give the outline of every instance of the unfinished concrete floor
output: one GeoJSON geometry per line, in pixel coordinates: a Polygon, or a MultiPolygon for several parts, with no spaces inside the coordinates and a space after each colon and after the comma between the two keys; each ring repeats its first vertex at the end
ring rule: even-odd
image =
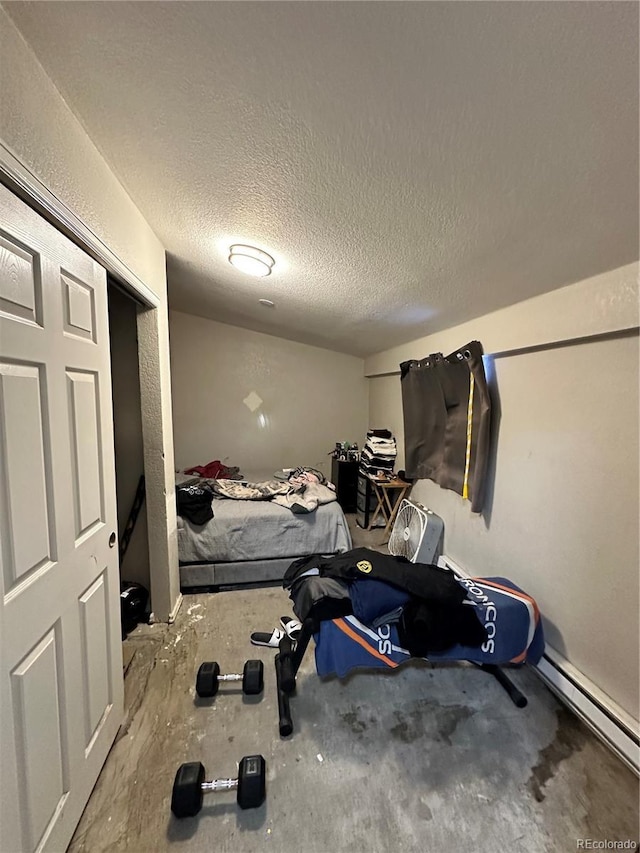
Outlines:
{"type": "Polygon", "coordinates": [[[580,840],[638,842],[638,779],[573,715],[564,708],[530,669],[515,672],[514,680],[530,699],[526,709],[516,709],[493,678],[471,667],[434,668],[416,660],[391,673],[362,672],[345,679],[320,680],[315,673],[312,647],[308,650],[291,703],[295,730],[290,739],[279,738],[273,650],[250,645],[250,631],[271,629],[291,610],[288,595],[280,587],[186,596],[174,626],[140,626],[126,643],[133,654],[126,680],[128,717],[107,761],[70,846],[71,853],[191,851],[303,853],[439,851],[472,853],[566,851],[581,849],[580,840]],[[258,810],[238,810],[234,791],[207,795],[199,817],[178,821],[170,813],[171,788],[177,767],[184,761],[203,761],[209,778],[235,776],[237,763],[244,754],[263,753],[267,762],[267,801],[258,810]],[[262,697],[244,697],[235,683],[224,684],[213,701],[195,698],[195,674],[202,660],[218,660],[223,672],[241,672],[246,658],[261,658],[265,664],[265,690],[262,697]]]}

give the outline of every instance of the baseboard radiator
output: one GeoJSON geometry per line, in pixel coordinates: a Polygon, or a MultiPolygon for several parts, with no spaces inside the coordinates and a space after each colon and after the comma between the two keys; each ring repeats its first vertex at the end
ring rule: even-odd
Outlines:
{"type": "MultiPolygon", "coordinates": [[[[635,773],[640,777],[640,748],[639,723],[615,703],[581,672],[555,650],[548,646],[540,662],[533,670],[558,697],[635,773]]],[[[448,568],[463,577],[469,577],[468,573],[447,556],[443,554],[438,561],[438,565],[448,568]]]]}

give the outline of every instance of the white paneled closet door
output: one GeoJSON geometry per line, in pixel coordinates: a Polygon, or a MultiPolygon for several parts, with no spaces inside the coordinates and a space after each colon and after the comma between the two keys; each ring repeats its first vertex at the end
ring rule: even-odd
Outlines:
{"type": "Polygon", "coordinates": [[[0,851],[63,851],[68,844],[123,718],[123,691],[116,514],[106,277],[105,270],[4,187],[0,186],[0,722],[0,851]]]}

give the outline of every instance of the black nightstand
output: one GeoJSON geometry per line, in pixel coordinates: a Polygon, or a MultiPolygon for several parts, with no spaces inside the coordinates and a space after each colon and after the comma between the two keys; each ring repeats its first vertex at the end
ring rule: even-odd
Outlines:
{"type": "Polygon", "coordinates": [[[359,462],[355,461],[343,461],[333,458],[332,461],[331,480],[335,486],[337,499],[341,506],[344,512],[356,512],[357,506],[357,494],[358,472],[359,462]]]}

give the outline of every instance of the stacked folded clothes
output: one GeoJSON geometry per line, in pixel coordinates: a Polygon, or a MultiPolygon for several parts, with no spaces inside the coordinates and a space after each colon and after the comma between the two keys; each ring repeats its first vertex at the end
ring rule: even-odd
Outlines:
{"type": "Polygon", "coordinates": [[[381,470],[386,476],[391,476],[393,472],[397,453],[396,441],[391,432],[385,429],[372,429],[367,432],[367,438],[361,454],[360,469],[364,474],[374,476],[381,470]]]}

